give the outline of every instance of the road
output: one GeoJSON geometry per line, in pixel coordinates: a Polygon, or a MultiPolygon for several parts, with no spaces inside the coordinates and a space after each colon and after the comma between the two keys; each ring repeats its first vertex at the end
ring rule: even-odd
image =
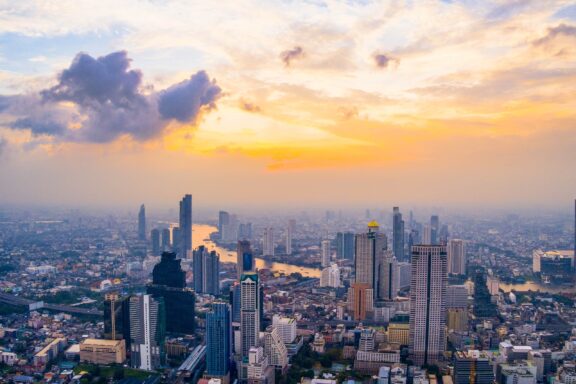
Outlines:
{"type": "MultiPolygon", "coordinates": [[[[62,305],[56,304],[44,303],[42,308],[54,311],[68,313],[73,314],[93,316],[103,316],[103,312],[96,309],[91,309],[76,307],[68,305],[62,305]]],[[[0,293],[0,301],[9,304],[19,306],[23,306],[27,307],[31,304],[36,302],[35,301],[23,298],[9,294],[5,293],[0,293]]]]}

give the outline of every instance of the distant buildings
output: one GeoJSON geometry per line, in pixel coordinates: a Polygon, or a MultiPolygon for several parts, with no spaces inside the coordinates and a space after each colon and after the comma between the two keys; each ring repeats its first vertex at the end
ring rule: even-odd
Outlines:
{"type": "Polygon", "coordinates": [[[220,293],[220,280],[219,255],[214,251],[209,251],[203,246],[199,246],[193,253],[193,284],[195,292],[209,294],[216,296],[220,293]]]}
{"type": "Polygon", "coordinates": [[[292,246],[293,237],[295,230],[296,223],[294,219],[290,219],[287,226],[286,231],[286,243],[285,245],[286,249],[286,253],[287,255],[291,255],[293,251],[292,246]]]}
{"type": "Polygon", "coordinates": [[[336,236],[336,245],[337,259],[341,259],[352,260],[354,259],[354,252],[355,244],[354,246],[355,238],[353,232],[338,232],[336,236]]]}
{"type": "Polygon", "coordinates": [[[152,254],[155,256],[159,255],[161,250],[160,233],[160,231],[156,228],[151,230],[151,232],[152,254]]]}
{"type": "Polygon", "coordinates": [[[448,273],[458,275],[466,275],[466,251],[465,244],[463,240],[453,239],[448,241],[447,249],[448,259],[448,273]]]}
{"type": "Polygon", "coordinates": [[[182,258],[191,258],[192,254],[192,195],[186,194],[180,202],[179,229],[179,243],[178,250],[182,258]]]}
{"type": "Polygon", "coordinates": [[[320,287],[325,287],[338,288],[341,286],[341,282],[340,269],[337,264],[333,263],[328,267],[322,269],[320,280],[320,287]]]}
{"type": "Polygon", "coordinates": [[[237,246],[237,265],[236,263],[237,273],[238,277],[242,276],[242,274],[255,271],[255,264],[254,257],[250,241],[246,240],[239,240],[237,246]]]}
{"type": "Polygon", "coordinates": [[[446,333],[445,328],[446,320],[447,259],[446,246],[430,245],[421,245],[412,247],[412,277],[410,291],[410,343],[409,350],[415,365],[427,365],[439,360],[446,347],[446,333]]]}
{"type": "Polygon", "coordinates": [[[401,261],[405,261],[404,250],[404,222],[402,219],[402,215],[400,212],[399,207],[394,207],[393,210],[393,253],[397,260],[401,261]]]}
{"type": "Polygon", "coordinates": [[[217,302],[212,304],[211,311],[206,314],[206,345],[207,349],[206,356],[206,374],[210,377],[224,377],[229,374],[232,349],[231,316],[230,307],[227,303],[217,302]]]}
{"type": "Polygon", "coordinates": [[[263,246],[263,255],[266,256],[274,256],[275,254],[274,231],[272,227],[267,227],[264,229],[263,246]]]}
{"type": "Polygon", "coordinates": [[[440,227],[439,216],[437,215],[432,215],[431,218],[430,222],[431,238],[431,244],[434,245],[438,245],[440,240],[440,227]]]}
{"type": "Polygon", "coordinates": [[[322,267],[327,267],[330,265],[331,259],[331,244],[330,240],[323,240],[321,243],[321,263],[322,267]]]}
{"type": "Polygon", "coordinates": [[[164,251],[169,251],[171,246],[171,241],[170,236],[171,238],[170,229],[168,228],[164,228],[161,233],[161,250],[164,251]]]}
{"type": "Polygon", "coordinates": [[[138,218],[138,239],[142,241],[146,241],[146,219],[145,208],[144,204],[142,204],[139,211],[138,218]]]}
{"type": "Polygon", "coordinates": [[[540,277],[543,282],[557,284],[572,282],[574,271],[574,254],[573,250],[559,250],[543,251],[539,249],[534,251],[533,252],[533,273],[540,277]]]}
{"type": "Polygon", "coordinates": [[[130,358],[132,367],[149,371],[154,370],[162,366],[165,360],[164,346],[164,342],[166,326],[165,319],[164,302],[162,298],[154,298],[150,295],[138,295],[130,297],[130,316],[131,338],[131,351],[130,358]]]}

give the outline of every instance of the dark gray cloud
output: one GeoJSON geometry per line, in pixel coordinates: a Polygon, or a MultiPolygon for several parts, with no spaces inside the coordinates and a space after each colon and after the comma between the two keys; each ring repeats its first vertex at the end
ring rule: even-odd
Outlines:
{"type": "Polygon", "coordinates": [[[301,46],[297,46],[289,50],[283,51],[280,55],[281,60],[282,60],[287,67],[291,66],[292,61],[295,60],[302,58],[304,55],[304,51],[302,47],[301,46]]]}
{"type": "Polygon", "coordinates": [[[102,57],[94,58],[87,54],[81,53],[77,55],[70,66],[59,74],[57,84],[36,94],[28,95],[0,96],[0,113],[7,113],[17,118],[8,125],[13,129],[30,130],[34,136],[45,135],[52,136],[62,141],[93,142],[103,143],[112,141],[121,136],[126,135],[141,141],[160,135],[172,119],[184,123],[196,123],[201,112],[215,108],[217,99],[221,96],[221,89],[208,76],[204,71],[198,72],[189,79],[160,92],[143,93],[142,72],[130,68],[130,60],[125,51],[118,51],[102,57]],[[62,107],[61,101],[73,103],[77,108],[62,107]]]}
{"type": "Polygon", "coordinates": [[[373,56],[374,61],[377,67],[382,68],[387,68],[392,64],[398,64],[399,60],[387,54],[379,53],[375,53],[373,56]]]}
{"type": "Polygon", "coordinates": [[[221,88],[216,85],[215,81],[209,79],[205,71],[199,71],[188,79],[178,84],[172,86],[160,93],[158,103],[160,115],[165,119],[174,119],[183,122],[194,122],[202,107],[209,109],[214,108],[216,100],[221,96],[221,88]]]}
{"type": "Polygon", "coordinates": [[[572,36],[576,37],[576,26],[565,24],[561,24],[555,27],[548,28],[547,34],[543,37],[533,42],[534,45],[537,46],[545,45],[550,42],[556,37],[560,35],[568,36],[572,36]]]}

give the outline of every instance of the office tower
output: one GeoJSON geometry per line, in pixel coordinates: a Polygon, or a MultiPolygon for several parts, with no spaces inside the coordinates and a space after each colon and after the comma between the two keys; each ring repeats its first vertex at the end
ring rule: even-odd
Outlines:
{"type": "Polygon", "coordinates": [[[446,292],[446,309],[455,308],[466,309],[468,305],[468,288],[464,285],[448,285],[446,292]]]}
{"type": "Polygon", "coordinates": [[[168,228],[164,228],[161,233],[161,249],[162,251],[166,251],[170,250],[171,243],[170,238],[170,229],[168,228]]]}
{"type": "Polygon", "coordinates": [[[332,263],[329,267],[324,268],[321,273],[320,282],[320,287],[326,287],[337,288],[341,286],[341,276],[340,269],[336,263],[332,263]]]}
{"type": "Polygon", "coordinates": [[[466,255],[465,244],[463,240],[453,239],[448,242],[447,250],[448,258],[448,273],[452,274],[461,275],[466,275],[466,255]]]}
{"type": "Polygon", "coordinates": [[[145,208],[144,204],[142,204],[139,211],[138,218],[138,239],[142,241],[146,241],[146,219],[145,208]]]}
{"type": "Polygon", "coordinates": [[[238,239],[241,240],[252,240],[252,223],[243,223],[239,225],[238,234],[238,239]]]}
{"type": "Polygon", "coordinates": [[[232,322],[236,323],[240,323],[241,315],[240,317],[241,309],[241,286],[237,280],[230,288],[230,292],[229,297],[231,309],[232,317],[232,322]]]}
{"type": "Polygon", "coordinates": [[[286,254],[291,256],[292,252],[292,241],[293,235],[295,228],[295,221],[290,219],[286,229],[286,245],[285,243],[286,249],[286,254]]]}
{"type": "Polygon", "coordinates": [[[110,340],[125,340],[126,350],[130,350],[130,317],[129,296],[121,297],[118,294],[112,293],[105,295],[104,308],[104,338],[110,340]]]}
{"type": "Polygon", "coordinates": [[[296,338],[297,328],[297,323],[295,319],[286,317],[282,317],[279,315],[274,315],[272,319],[272,326],[278,330],[280,337],[285,344],[289,344],[293,343],[296,338]]]}
{"type": "Polygon", "coordinates": [[[161,254],[160,253],[160,233],[158,229],[153,229],[151,232],[152,252],[152,254],[156,256],[161,254]]]}
{"type": "Polygon", "coordinates": [[[265,329],[264,335],[264,351],[265,355],[269,357],[269,364],[282,371],[287,367],[288,363],[288,352],[286,347],[283,341],[277,328],[270,326],[265,329]]]}
{"type": "Polygon", "coordinates": [[[176,254],[171,252],[163,252],[160,263],[156,264],[153,270],[153,282],[147,286],[147,294],[151,295],[155,298],[162,298],[166,314],[166,329],[168,332],[185,334],[194,334],[195,328],[195,297],[194,292],[186,287],[185,274],[180,265],[181,260],[176,258],[176,254]]]}
{"type": "Polygon", "coordinates": [[[351,287],[348,290],[348,310],[352,312],[355,321],[361,321],[366,320],[373,311],[373,305],[374,299],[373,290],[369,283],[353,283],[351,287]]]}
{"type": "Polygon", "coordinates": [[[494,369],[490,362],[491,360],[490,356],[485,352],[476,350],[471,350],[467,351],[456,351],[454,358],[454,371],[453,380],[454,384],[492,384],[494,381],[494,369]]]}
{"type": "Polygon", "coordinates": [[[271,227],[267,227],[264,229],[263,248],[263,255],[266,256],[274,256],[275,246],[274,241],[274,237],[273,228],[271,227]]]}
{"type": "Polygon", "coordinates": [[[446,226],[445,224],[441,225],[439,232],[439,244],[444,245],[446,245],[448,242],[449,233],[447,224],[446,226]]]}
{"type": "Polygon", "coordinates": [[[150,295],[138,295],[130,297],[130,321],[131,353],[131,367],[150,371],[155,370],[163,365],[165,356],[164,350],[165,328],[165,317],[164,304],[162,298],[154,298],[150,295]]]}
{"type": "Polygon", "coordinates": [[[380,299],[387,300],[394,300],[397,296],[399,290],[400,280],[398,265],[396,258],[392,252],[388,250],[384,254],[384,260],[380,268],[380,280],[381,282],[379,287],[380,291],[378,295],[380,299]]]}
{"type": "MultiPolygon", "coordinates": [[[[179,247],[181,240],[181,232],[179,227],[174,227],[172,230],[172,248],[175,252],[179,252],[179,247]]],[[[179,256],[181,257],[180,253],[179,256]]]]}
{"type": "Polygon", "coordinates": [[[250,348],[257,346],[259,341],[260,321],[261,298],[259,278],[256,273],[246,273],[241,276],[240,282],[241,288],[241,307],[240,305],[241,325],[240,329],[241,335],[241,355],[243,358],[248,356],[250,348]]]}
{"type": "Polygon", "coordinates": [[[427,245],[432,245],[433,237],[432,231],[432,227],[428,224],[424,224],[423,229],[421,241],[422,244],[427,245]]]}
{"type": "Polygon", "coordinates": [[[237,274],[239,279],[244,273],[255,271],[255,263],[250,241],[246,240],[239,240],[237,246],[237,274]]]}
{"type": "Polygon", "coordinates": [[[439,237],[440,227],[439,216],[437,215],[432,215],[431,218],[430,222],[431,234],[431,245],[435,245],[439,244],[439,237]]]}
{"type": "Polygon", "coordinates": [[[179,236],[179,250],[181,258],[191,258],[192,248],[192,195],[186,194],[180,202],[180,214],[179,227],[180,231],[179,236]]]}
{"type": "Polygon", "coordinates": [[[399,277],[399,289],[403,289],[408,288],[410,287],[411,277],[411,263],[405,262],[397,262],[397,273],[399,277]]]}
{"type": "Polygon", "coordinates": [[[195,292],[209,294],[216,296],[220,294],[220,285],[219,255],[214,251],[209,251],[203,246],[199,246],[193,253],[193,284],[195,292]]]}
{"type": "Polygon", "coordinates": [[[405,261],[404,252],[404,222],[402,219],[402,215],[399,210],[399,207],[394,207],[393,210],[393,253],[397,260],[401,261],[405,261]]]}
{"type": "Polygon", "coordinates": [[[411,229],[409,234],[408,237],[408,248],[407,246],[408,251],[406,252],[405,253],[406,262],[410,262],[411,251],[412,247],[413,246],[417,244],[423,243],[421,239],[420,234],[417,229],[411,229]]]}
{"type": "Polygon", "coordinates": [[[232,332],[230,308],[228,304],[221,302],[214,302],[210,311],[206,315],[206,374],[210,377],[223,377],[228,375],[230,367],[230,362],[232,351],[232,332]]]}
{"type": "Polygon", "coordinates": [[[338,232],[336,238],[337,259],[341,259],[354,260],[354,234],[350,232],[338,232]]]}
{"type": "Polygon", "coordinates": [[[363,329],[360,333],[360,337],[358,349],[360,351],[366,352],[370,352],[374,351],[375,343],[375,333],[373,329],[363,329]]]}
{"type": "Polygon", "coordinates": [[[228,225],[230,220],[230,216],[228,212],[224,211],[220,211],[219,214],[218,226],[218,230],[221,240],[223,237],[223,233],[224,227],[228,225]]]}
{"type": "Polygon", "coordinates": [[[446,335],[445,331],[446,319],[447,262],[446,246],[437,245],[421,245],[412,247],[412,271],[410,293],[410,343],[409,350],[416,365],[424,365],[436,362],[444,351],[446,346],[446,335]]]}
{"type": "Polygon", "coordinates": [[[380,283],[380,273],[381,265],[384,259],[384,252],[387,248],[387,239],[385,234],[379,232],[379,226],[377,222],[373,221],[368,224],[368,233],[356,234],[355,247],[355,283],[368,283],[371,289],[372,289],[375,297],[381,292],[379,288],[380,283]]]}
{"type": "Polygon", "coordinates": [[[329,240],[323,240],[321,243],[321,263],[322,267],[327,267],[330,265],[331,257],[331,249],[330,245],[331,245],[329,240]]]}

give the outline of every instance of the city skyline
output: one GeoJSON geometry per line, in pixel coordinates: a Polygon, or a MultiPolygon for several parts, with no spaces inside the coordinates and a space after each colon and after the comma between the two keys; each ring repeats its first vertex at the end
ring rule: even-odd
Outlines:
{"type": "Polygon", "coordinates": [[[305,206],[345,204],[358,207],[368,201],[381,200],[405,206],[415,203],[448,206],[466,205],[558,208],[573,196],[576,184],[573,171],[575,141],[572,84],[574,77],[574,5],[564,1],[534,2],[462,2],[458,1],[402,2],[253,3],[194,4],[177,2],[140,4],[132,1],[112,6],[15,4],[0,15],[0,180],[4,181],[0,197],[2,204],[92,206],[125,206],[134,200],[134,190],[149,191],[146,204],[165,207],[188,190],[205,206],[305,206]],[[251,23],[253,9],[258,10],[261,23],[251,23]],[[202,15],[193,23],[186,22],[188,15],[202,15]],[[234,194],[227,193],[230,183],[237,186],[234,194]],[[218,31],[205,36],[217,24],[218,31]]]}

